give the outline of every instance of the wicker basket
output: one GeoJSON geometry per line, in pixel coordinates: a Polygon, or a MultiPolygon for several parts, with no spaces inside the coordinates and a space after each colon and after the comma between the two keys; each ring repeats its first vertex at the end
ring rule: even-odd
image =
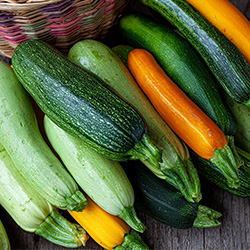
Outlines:
{"type": "Polygon", "coordinates": [[[122,0],[51,0],[47,1],[43,0],[0,0],[0,54],[10,58],[16,46],[22,41],[30,39],[41,39],[55,46],[63,52],[66,52],[72,44],[80,40],[88,38],[97,39],[102,39],[107,33],[110,28],[116,23],[117,19],[130,1],[122,0]]]}

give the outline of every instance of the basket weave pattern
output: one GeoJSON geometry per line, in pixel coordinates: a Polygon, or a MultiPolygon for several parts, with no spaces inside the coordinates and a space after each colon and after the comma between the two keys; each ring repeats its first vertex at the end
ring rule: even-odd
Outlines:
{"type": "Polygon", "coordinates": [[[52,0],[48,1],[40,0],[8,0],[2,1],[0,0],[0,54],[9,57],[11,57],[16,46],[21,42],[30,39],[40,39],[49,43],[55,46],[63,52],[68,50],[71,45],[80,40],[88,38],[97,39],[101,39],[106,35],[108,31],[115,23],[117,19],[125,8],[129,1],[123,0],[52,0]]]}

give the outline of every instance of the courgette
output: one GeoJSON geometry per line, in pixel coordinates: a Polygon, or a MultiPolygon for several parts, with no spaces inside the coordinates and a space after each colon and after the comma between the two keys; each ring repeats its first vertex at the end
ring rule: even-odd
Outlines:
{"type": "Polygon", "coordinates": [[[189,42],[170,28],[156,21],[151,17],[139,13],[135,14],[127,14],[120,19],[119,26],[119,31],[124,41],[135,48],[141,48],[145,49],[153,54],[155,58],[167,74],[185,93],[197,105],[217,124],[226,135],[234,135],[237,129],[236,122],[225,102],[222,98],[218,88],[217,83],[206,64],[189,42]]]}
{"type": "Polygon", "coordinates": [[[35,190],[55,206],[62,209],[81,210],[86,207],[87,203],[86,199],[82,193],[80,192],[76,183],[46,143],[40,132],[35,113],[29,96],[21,84],[17,79],[11,67],[4,63],[0,63],[0,85],[1,89],[0,96],[0,141],[12,159],[17,168],[35,190]]]}
{"type": "Polygon", "coordinates": [[[188,202],[178,190],[163,180],[159,179],[146,168],[145,169],[139,160],[128,164],[123,164],[125,170],[133,186],[135,193],[135,206],[138,211],[142,211],[158,221],[175,228],[185,229],[193,227],[199,227],[201,228],[219,226],[220,222],[217,220],[222,214],[196,202],[188,202]]]}
{"type": "Polygon", "coordinates": [[[164,179],[182,192],[188,201],[196,200],[197,201],[201,198],[200,189],[200,184],[196,170],[189,159],[189,154],[186,147],[161,118],[140,89],[127,69],[116,54],[105,44],[94,40],[87,39],[74,44],[70,50],[68,56],[71,61],[84,68],[92,72],[105,81],[123,97],[135,106],[144,117],[148,126],[151,141],[162,151],[162,161],[159,169],[155,169],[148,161],[141,161],[160,178],[164,179]]]}
{"type": "Polygon", "coordinates": [[[232,98],[236,101],[244,104],[250,108],[250,85],[249,81],[250,77],[250,66],[244,57],[235,45],[222,33],[217,29],[185,0],[141,0],[141,2],[161,14],[165,19],[176,27],[180,32],[193,46],[202,57],[220,84],[228,94],[232,98]]]}
{"type": "Polygon", "coordinates": [[[2,145],[0,143],[0,203],[18,225],[24,230],[28,232],[33,232],[58,245],[75,248],[85,244],[88,238],[87,234],[83,228],[77,224],[69,222],[62,216],[60,214],[56,208],[52,206],[49,202],[33,189],[17,169],[9,155],[2,145]]]}
{"type": "Polygon", "coordinates": [[[44,118],[44,126],[46,134],[52,146],[59,156],[68,170],[86,194],[98,205],[107,212],[114,215],[117,215],[123,219],[135,230],[141,232],[145,231],[145,227],[136,215],[134,208],[134,191],[121,165],[117,162],[104,157],[83,143],[60,128],[46,116],[44,118]]]}
{"type": "Polygon", "coordinates": [[[0,249],[3,250],[9,250],[11,249],[9,239],[3,224],[1,220],[0,221],[0,249]]]}
{"type": "Polygon", "coordinates": [[[44,113],[54,122],[60,127],[83,141],[108,158],[119,161],[139,158],[150,161],[157,169],[161,160],[161,152],[151,143],[147,134],[145,122],[139,113],[126,101],[119,96],[103,81],[96,76],[73,63],[65,57],[58,51],[49,45],[39,40],[29,40],[19,44],[15,50],[12,57],[12,64],[15,72],[20,81],[33,98],[44,113]]]}

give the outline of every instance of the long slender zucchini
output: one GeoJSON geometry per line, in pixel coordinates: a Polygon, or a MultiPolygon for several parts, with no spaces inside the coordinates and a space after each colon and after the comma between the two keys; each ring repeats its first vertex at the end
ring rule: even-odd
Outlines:
{"type": "Polygon", "coordinates": [[[144,121],[140,114],[126,101],[119,96],[103,81],[91,73],[76,65],[66,58],[58,51],[45,43],[38,40],[29,40],[19,44],[15,50],[12,57],[12,63],[14,71],[22,84],[31,95],[44,113],[54,122],[59,126],[71,134],[81,139],[100,153],[114,160],[142,159],[150,161],[158,169],[161,158],[161,153],[150,141],[146,131],[146,126],[144,121]]]}
{"type": "Polygon", "coordinates": [[[9,239],[3,224],[0,219],[0,249],[3,250],[9,250],[11,249],[9,239]]]}
{"type": "Polygon", "coordinates": [[[135,161],[128,164],[124,164],[124,168],[134,188],[136,198],[135,203],[136,209],[145,213],[157,220],[170,226],[177,228],[185,229],[193,227],[212,227],[220,225],[218,219],[221,215],[220,213],[200,204],[196,202],[188,202],[176,188],[152,174],[149,170],[143,167],[140,161],[135,161]]]}
{"type": "Polygon", "coordinates": [[[119,24],[119,30],[122,37],[127,43],[136,48],[142,48],[152,53],[158,62],[170,78],[184,91],[186,95],[202,109],[222,130],[227,135],[234,135],[237,127],[236,122],[225,102],[222,98],[218,88],[217,83],[204,61],[187,40],[186,40],[170,28],[156,21],[152,17],[137,13],[135,14],[129,14],[121,18],[119,24]]]}
{"type": "Polygon", "coordinates": [[[134,229],[140,232],[144,231],[145,227],[136,215],[133,205],[134,205],[134,191],[121,165],[117,162],[104,157],[83,143],[60,128],[46,116],[44,118],[44,126],[46,134],[51,144],[63,162],[65,166],[77,182],[79,185],[90,198],[101,207],[110,214],[117,215],[123,219],[134,229]]]}
{"type": "Polygon", "coordinates": [[[24,230],[28,232],[33,232],[58,245],[66,247],[78,247],[85,244],[88,238],[88,237],[84,229],[77,224],[71,223],[61,216],[57,210],[52,205],[30,186],[26,180],[20,173],[14,165],[14,164],[4,147],[0,143],[0,203],[18,225],[24,230]]]}
{"type": "Polygon", "coordinates": [[[250,99],[250,85],[249,81],[250,75],[250,67],[245,58],[234,44],[222,33],[217,29],[185,0],[141,0],[141,2],[159,13],[179,30],[198,52],[203,58],[212,72],[226,92],[237,102],[244,103],[245,105],[250,107],[249,101],[250,99]]]}
{"type": "Polygon", "coordinates": [[[71,61],[92,72],[102,79],[103,79],[122,96],[136,107],[145,119],[149,129],[150,139],[162,152],[162,161],[159,169],[152,168],[152,166],[148,161],[143,161],[148,168],[152,170],[157,176],[167,181],[180,190],[189,201],[196,200],[198,201],[201,197],[200,190],[200,184],[196,170],[189,159],[189,154],[186,147],[177,137],[162,119],[152,106],[146,97],[142,92],[132,77],[128,70],[124,65],[119,58],[109,47],[102,43],[97,41],[88,39],[76,43],[70,50],[68,56],[71,61]]]}
{"type": "Polygon", "coordinates": [[[55,206],[62,209],[81,210],[86,207],[87,202],[84,196],[78,189],[78,187],[74,180],[65,169],[46,143],[41,134],[37,123],[36,116],[29,97],[27,93],[21,84],[17,79],[12,69],[6,64],[0,62],[0,85],[1,89],[0,96],[0,141],[12,159],[17,168],[32,186],[39,193],[55,206]]]}

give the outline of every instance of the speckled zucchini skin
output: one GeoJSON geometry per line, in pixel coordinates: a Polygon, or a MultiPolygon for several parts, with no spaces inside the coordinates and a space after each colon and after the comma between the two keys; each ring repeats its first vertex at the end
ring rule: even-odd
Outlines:
{"type": "Polygon", "coordinates": [[[247,103],[250,98],[250,67],[244,57],[233,43],[229,40],[198,12],[188,3],[184,0],[141,0],[141,2],[159,13],[179,30],[200,54],[221,85],[225,90],[236,102],[247,103]]]}
{"type": "Polygon", "coordinates": [[[151,52],[170,78],[184,91],[186,95],[198,105],[222,130],[227,135],[234,135],[237,129],[236,122],[227,106],[223,101],[218,88],[217,83],[204,61],[188,41],[187,41],[173,30],[150,17],[139,13],[131,13],[121,18],[119,25],[119,30],[122,37],[131,46],[145,49],[151,52]]]}
{"type": "Polygon", "coordinates": [[[12,59],[13,68],[19,80],[35,100],[45,114],[56,124],[71,134],[79,138],[107,157],[116,160],[125,160],[131,157],[128,153],[135,145],[146,134],[146,127],[142,117],[134,108],[113,91],[101,80],[93,74],[81,68],[70,61],[54,48],[38,40],[29,40],[20,44],[15,50],[12,59]]]}

